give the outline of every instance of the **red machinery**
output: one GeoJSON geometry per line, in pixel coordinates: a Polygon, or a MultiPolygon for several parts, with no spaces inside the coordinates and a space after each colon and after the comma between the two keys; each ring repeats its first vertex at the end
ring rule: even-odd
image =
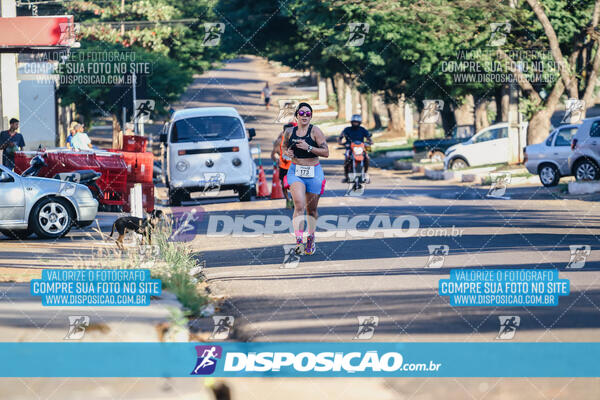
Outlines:
{"type": "Polygon", "coordinates": [[[142,204],[144,209],[148,212],[154,211],[154,185],[153,180],[154,156],[152,152],[147,152],[147,138],[141,136],[127,135],[123,137],[123,150],[113,149],[108,151],[121,154],[127,167],[127,187],[125,193],[125,202],[123,210],[128,213],[130,209],[129,200],[129,194],[135,183],[140,183],[142,186],[142,204]]]}
{"type": "MultiPolygon", "coordinates": [[[[104,193],[104,197],[100,201],[101,205],[108,206],[119,206],[123,207],[125,204],[127,185],[127,167],[122,155],[104,151],[75,151],[60,149],[55,150],[49,150],[45,152],[45,161],[47,165],[40,170],[38,176],[51,178],[60,173],[87,169],[96,171],[103,174],[97,183],[104,193]]],[[[17,152],[15,155],[15,172],[21,174],[27,169],[32,158],[41,152],[17,152]]]]}

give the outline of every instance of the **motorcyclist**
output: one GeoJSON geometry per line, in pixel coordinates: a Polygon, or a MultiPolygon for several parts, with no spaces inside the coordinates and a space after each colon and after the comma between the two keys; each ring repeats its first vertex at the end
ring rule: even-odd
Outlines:
{"type": "MultiPolygon", "coordinates": [[[[346,148],[345,154],[344,171],[345,178],[343,182],[349,182],[349,173],[352,169],[352,159],[350,151],[350,144],[357,141],[363,143],[372,144],[371,135],[368,130],[361,126],[362,118],[360,114],[354,114],[351,118],[351,126],[344,129],[338,138],[338,144],[344,144],[346,148]]],[[[365,175],[368,170],[369,162],[369,158],[367,154],[365,154],[364,163],[364,167],[365,175]]]]}

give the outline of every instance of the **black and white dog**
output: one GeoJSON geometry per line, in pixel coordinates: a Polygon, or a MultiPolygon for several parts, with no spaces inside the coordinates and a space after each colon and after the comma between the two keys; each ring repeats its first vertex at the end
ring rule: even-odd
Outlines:
{"type": "Polygon", "coordinates": [[[114,231],[116,230],[118,234],[116,241],[117,246],[120,250],[124,250],[123,242],[125,235],[130,230],[142,235],[142,244],[145,237],[148,239],[149,244],[151,244],[151,230],[155,227],[159,220],[163,218],[163,212],[160,210],[153,210],[148,218],[141,218],[129,216],[120,217],[113,223],[110,237],[112,238],[114,231]]]}

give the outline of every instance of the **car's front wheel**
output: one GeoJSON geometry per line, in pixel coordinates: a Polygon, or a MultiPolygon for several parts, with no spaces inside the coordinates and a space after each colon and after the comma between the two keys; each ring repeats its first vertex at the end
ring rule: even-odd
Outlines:
{"type": "Polygon", "coordinates": [[[468,167],[468,163],[463,159],[461,158],[457,158],[453,160],[452,160],[450,164],[450,169],[455,170],[463,169],[468,167]]]}
{"type": "Polygon", "coordinates": [[[579,161],[578,161],[575,167],[575,171],[574,175],[578,181],[583,180],[597,180],[600,176],[600,174],[597,165],[592,161],[588,159],[584,159],[579,161]]]}
{"type": "Polygon", "coordinates": [[[54,239],[59,238],[67,234],[71,228],[74,222],[73,216],[70,207],[65,200],[57,198],[46,198],[39,202],[33,209],[30,215],[30,228],[36,233],[38,237],[49,239],[54,239]]]}
{"type": "Polygon", "coordinates": [[[430,160],[435,163],[444,161],[445,155],[443,152],[439,151],[434,151],[431,155],[430,160]]]}
{"type": "Polygon", "coordinates": [[[545,187],[549,187],[556,186],[558,183],[560,178],[560,174],[557,167],[551,164],[545,164],[540,167],[539,172],[539,177],[541,182],[545,187]]]}

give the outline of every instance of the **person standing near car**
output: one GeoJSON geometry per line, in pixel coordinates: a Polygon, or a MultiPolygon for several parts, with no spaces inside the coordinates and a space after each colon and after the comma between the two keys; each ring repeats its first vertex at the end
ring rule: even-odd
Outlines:
{"type": "Polygon", "coordinates": [[[19,127],[19,120],[12,118],[9,122],[10,125],[8,130],[0,132],[0,148],[3,152],[2,157],[2,164],[11,170],[14,169],[15,152],[23,150],[25,146],[25,142],[22,134],[18,133],[17,131],[19,127]]]}
{"type": "Polygon", "coordinates": [[[74,121],[70,123],[69,130],[69,134],[66,139],[66,147],[69,149],[73,149],[72,140],[73,142],[73,137],[75,136],[77,128],[79,124],[78,122],[74,121]]]}
{"type": "MultiPolygon", "coordinates": [[[[344,168],[344,172],[345,178],[343,182],[349,182],[349,173],[352,168],[350,153],[350,143],[357,141],[356,142],[372,144],[371,135],[368,130],[361,126],[362,118],[360,114],[354,114],[351,118],[351,126],[344,129],[338,138],[338,143],[346,145],[344,168]],[[342,142],[345,138],[345,143],[342,142]]],[[[364,172],[367,173],[369,165],[369,157],[365,153],[364,164],[364,172]]]]}
{"type": "Polygon", "coordinates": [[[92,149],[91,141],[88,136],[84,131],[84,125],[78,122],[75,128],[75,134],[71,142],[71,146],[76,150],[87,150],[92,149]]]}

